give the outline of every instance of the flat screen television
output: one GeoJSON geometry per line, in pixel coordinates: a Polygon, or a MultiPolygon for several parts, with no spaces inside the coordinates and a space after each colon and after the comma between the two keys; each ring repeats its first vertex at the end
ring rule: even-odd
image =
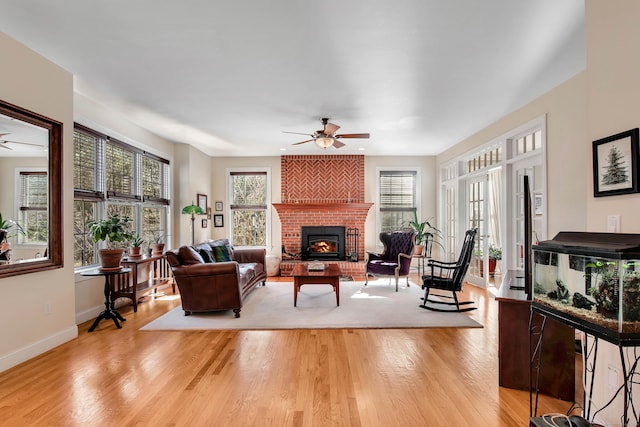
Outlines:
{"type": "Polygon", "coordinates": [[[529,179],[528,175],[524,175],[523,190],[523,195],[524,233],[524,283],[527,300],[531,300],[533,296],[532,289],[532,242],[533,234],[532,211],[532,204],[529,179]]]}

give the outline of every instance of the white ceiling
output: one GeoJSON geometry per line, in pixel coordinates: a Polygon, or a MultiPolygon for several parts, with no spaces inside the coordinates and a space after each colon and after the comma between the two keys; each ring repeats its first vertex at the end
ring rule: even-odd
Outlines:
{"type": "Polygon", "coordinates": [[[76,75],[76,91],[122,110],[131,120],[172,141],[189,143],[210,155],[251,156],[322,153],[314,143],[291,146],[305,136],[281,133],[287,131],[310,133],[321,128],[321,116],[342,127],[338,133],[371,133],[370,140],[348,139],[342,149],[328,148],[327,153],[382,155],[435,155],[585,69],[584,0],[231,0],[106,0],[0,0],[0,30],[76,75]]]}

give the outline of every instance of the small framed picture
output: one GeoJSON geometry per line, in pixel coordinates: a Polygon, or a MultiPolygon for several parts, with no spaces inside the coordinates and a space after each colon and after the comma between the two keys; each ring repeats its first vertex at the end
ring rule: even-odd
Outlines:
{"type": "Polygon", "coordinates": [[[214,226],[217,227],[223,227],[223,215],[221,214],[215,214],[214,217],[214,226]]]}
{"type": "Polygon", "coordinates": [[[207,207],[206,212],[208,221],[209,220],[211,220],[211,207],[207,207]]]}
{"type": "Polygon", "coordinates": [[[197,203],[200,208],[205,212],[206,212],[207,208],[207,195],[198,193],[197,196],[197,203]]]}
{"type": "Polygon", "coordinates": [[[639,127],[621,133],[598,140],[593,141],[593,173],[594,197],[598,197],[634,193],[639,192],[638,163],[639,137],[639,127]]]}
{"type": "Polygon", "coordinates": [[[215,204],[215,210],[218,211],[222,211],[223,209],[223,202],[221,201],[216,201],[215,204]]]}
{"type": "Polygon", "coordinates": [[[207,228],[208,224],[207,219],[202,219],[202,228],[207,228]]]}

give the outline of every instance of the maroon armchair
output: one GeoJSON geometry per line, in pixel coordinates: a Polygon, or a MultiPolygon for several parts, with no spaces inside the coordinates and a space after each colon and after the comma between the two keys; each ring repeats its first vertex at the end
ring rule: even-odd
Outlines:
{"type": "Polygon", "coordinates": [[[384,251],[380,253],[367,252],[368,257],[366,266],[365,287],[368,283],[368,275],[380,277],[395,277],[396,292],[398,289],[399,277],[406,277],[408,288],[409,284],[408,278],[416,241],[416,231],[412,229],[389,232],[384,232],[380,233],[380,239],[384,246],[384,251]]]}

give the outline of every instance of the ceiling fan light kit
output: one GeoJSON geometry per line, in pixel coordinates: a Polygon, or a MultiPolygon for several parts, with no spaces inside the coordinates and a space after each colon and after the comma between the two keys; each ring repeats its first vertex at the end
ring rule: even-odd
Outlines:
{"type": "Polygon", "coordinates": [[[293,145],[298,145],[313,141],[321,148],[325,149],[331,146],[338,149],[346,145],[342,142],[338,140],[341,138],[357,138],[366,139],[370,136],[368,133],[348,134],[341,134],[335,135],[335,132],[341,127],[339,126],[328,122],[328,118],[322,118],[323,129],[310,134],[295,132],[282,131],[285,133],[308,135],[312,138],[292,144],[293,145]]]}
{"type": "Polygon", "coordinates": [[[320,137],[315,139],[315,141],[317,145],[324,149],[333,145],[334,143],[334,139],[330,137],[320,137]]]}

